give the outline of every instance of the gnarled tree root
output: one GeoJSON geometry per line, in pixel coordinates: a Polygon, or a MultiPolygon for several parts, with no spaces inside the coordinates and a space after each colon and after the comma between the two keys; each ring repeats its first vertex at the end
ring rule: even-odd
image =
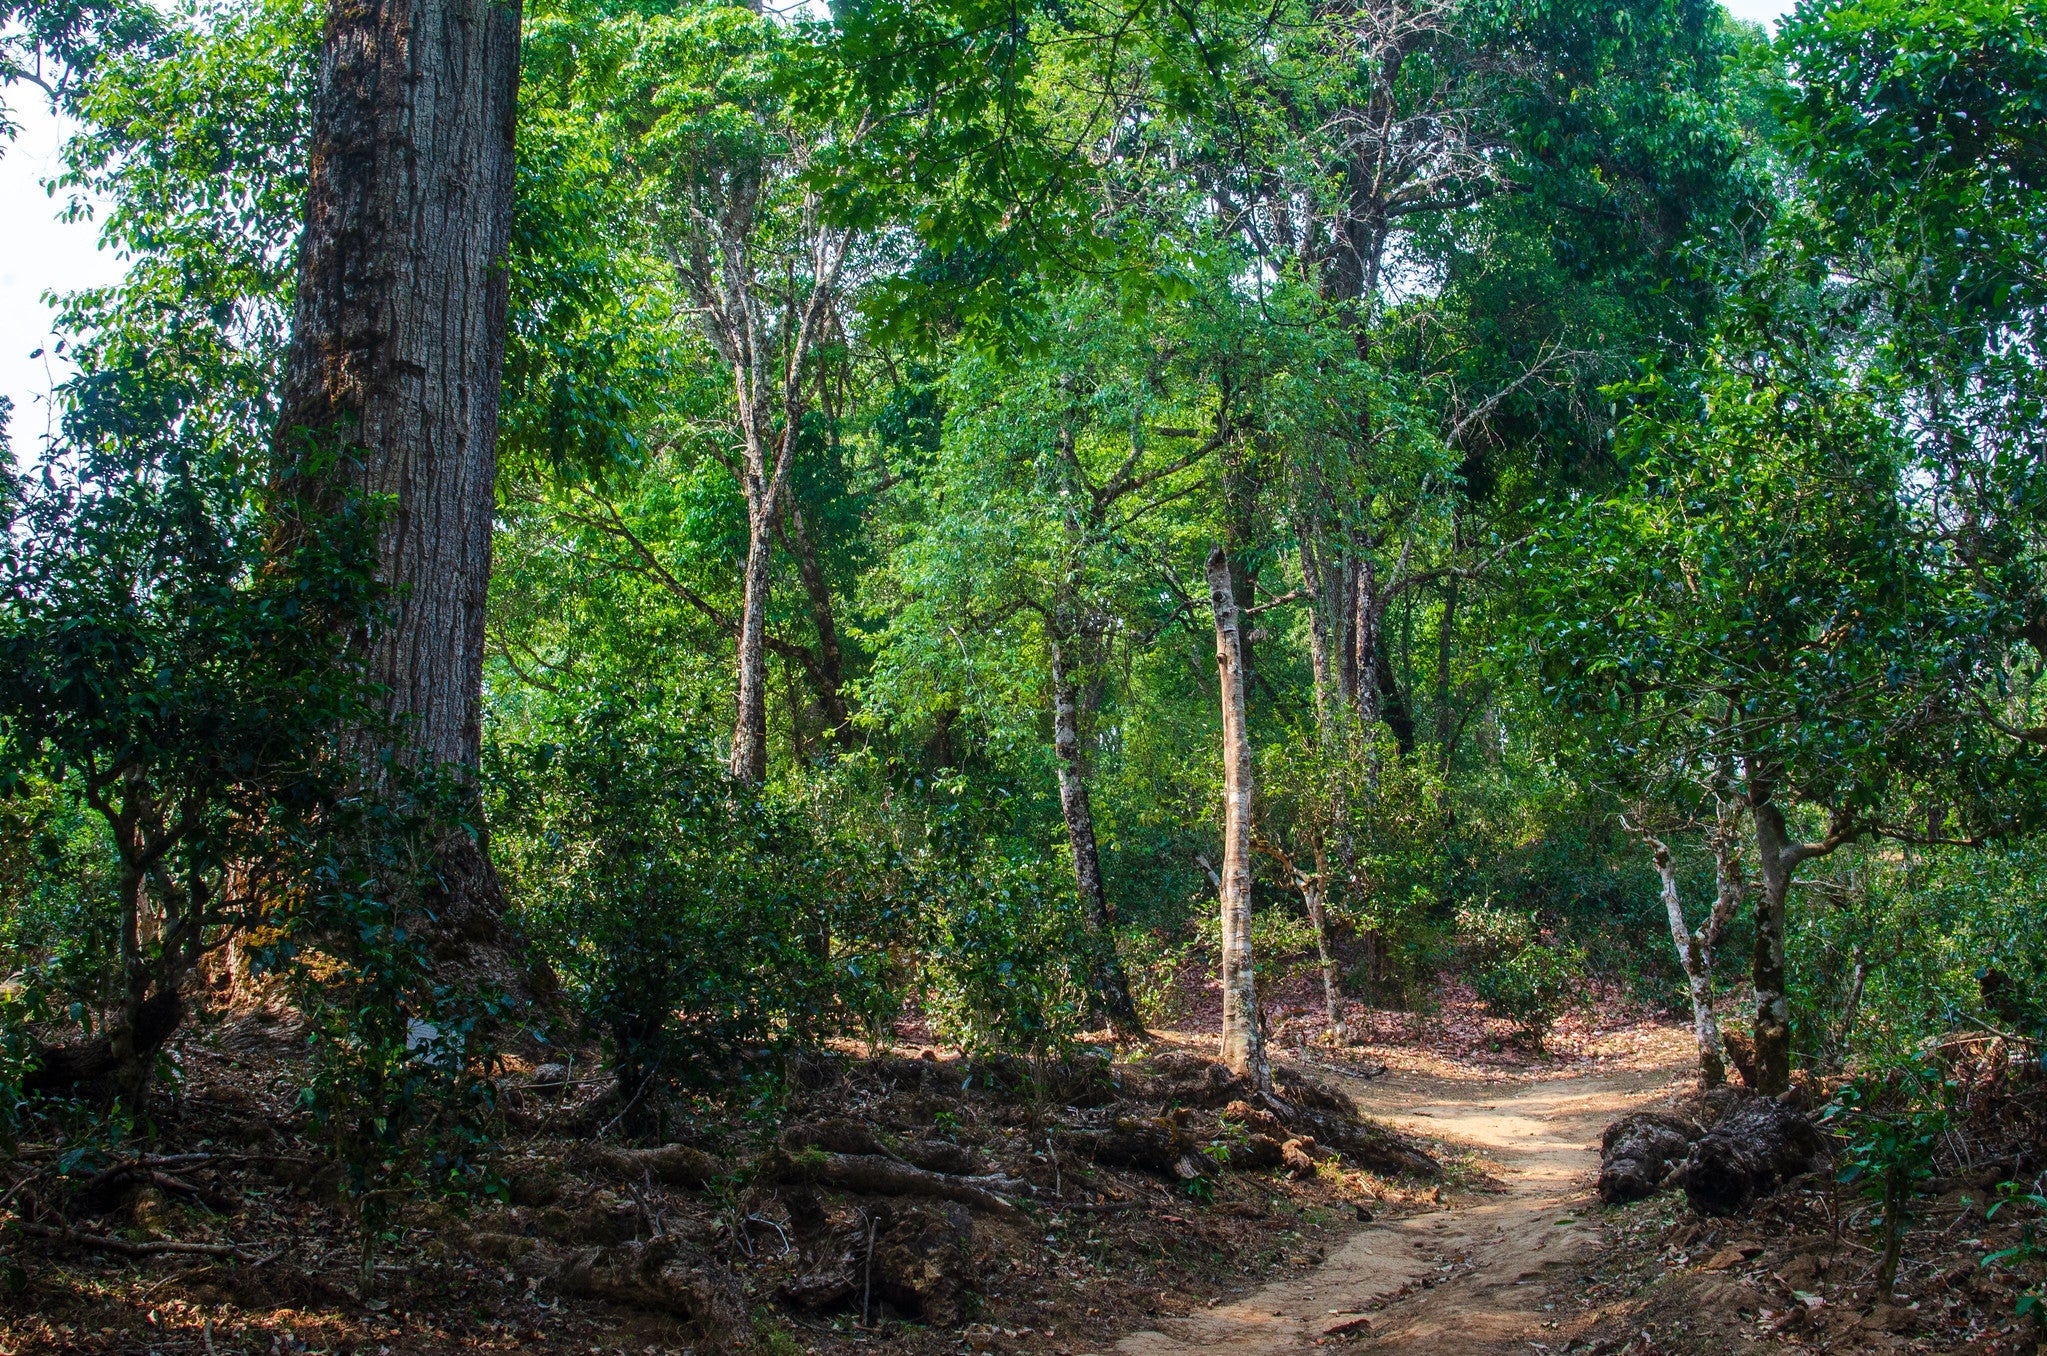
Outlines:
{"type": "Polygon", "coordinates": [[[927,1197],[949,1200],[992,1214],[1021,1218],[1022,1212],[1014,1203],[995,1193],[999,1190],[1026,1191],[1028,1184],[1005,1178],[963,1179],[927,1171],[885,1158],[814,1151],[793,1155],[777,1150],[762,1158],[759,1175],[765,1180],[785,1182],[803,1181],[860,1194],[927,1197]]]}

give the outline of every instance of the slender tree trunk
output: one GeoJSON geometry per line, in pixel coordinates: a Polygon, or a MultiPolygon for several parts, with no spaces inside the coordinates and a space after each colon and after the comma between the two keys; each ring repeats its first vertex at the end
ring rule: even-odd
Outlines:
{"type": "Polygon", "coordinates": [[[1348,1033],[1342,1020],[1343,1008],[1336,964],[1330,950],[1325,908],[1326,886],[1329,878],[1326,848],[1318,841],[1314,851],[1316,872],[1302,883],[1303,897],[1314,931],[1323,986],[1326,1019],[1332,1043],[1341,1046],[1348,1044],[1348,1033]]]}
{"type": "Polygon", "coordinates": [[[1762,888],[1756,893],[1755,944],[1752,974],[1757,1006],[1753,1033],[1759,1093],[1773,1096],[1789,1089],[1791,1035],[1785,942],[1786,902],[1793,871],[1786,821],[1771,796],[1770,786],[1752,777],[1750,806],[1759,852],[1762,888]]]}
{"type": "Polygon", "coordinates": [[[1246,726],[1245,673],[1239,616],[1228,554],[1218,546],[1211,551],[1205,564],[1215,622],[1223,724],[1225,788],[1224,857],[1219,886],[1222,938],[1223,1029],[1220,1056],[1223,1063],[1261,1088],[1270,1087],[1270,1074],[1256,992],[1251,941],[1251,837],[1254,787],[1252,754],[1246,726]]]}
{"type": "Polygon", "coordinates": [[[1374,569],[1362,550],[1357,550],[1351,640],[1354,650],[1349,666],[1354,678],[1354,695],[1361,723],[1369,734],[1381,718],[1378,685],[1376,679],[1381,619],[1374,569]]]}
{"type": "Polygon", "coordinates": [[[1740,863],[1739,822],[1739,803],[1730,796],[1720,798],[1711,844],[1715,859],[1716,898],[1703,934],[1707,964],[1713,965],[1726,928],[1737,914],[1747,895],[1748,882],[1740,863]]]}
{"type": "Polygon", "coordinates": [[[817,679],[819,704],[834,737],[848,726],[849,716],[843,693],[844,675],[842,647],[836,627],[834,605],[831,590],[805,516],[793,493],[786,488],[782,497],[784,537],[796,564],[798,576],[806,597],[817,638],[815,673],[817,679]]]}
{"type": "Polygon", "coordinates": [[[1440,769],[1443,776],[1446,790],[1453,757],[1452,742],[1457,726],[1451,706],[1451,671],[1456,616],[1460,600],[1460,582],[1452,577],[1445,591],[1438,632],[1436,686],[1436,739],[1440,769]]]}
{"type": "Polygon", "coordinates": [[[1829,1063],[1836,1072],[1844,1067],[1846,1056],[1859,1015],[1859,1009],[1864,996],[1869,968],[1865,951],[1859,943],[1852,947],[1852,967],[1849,991],[1843,1004],[1840,1021],[1829,1063]]]}
{"type": "MultiPolygon", "coordinates": [[[[518,0],[332,0],[328,11],[311,143],[294,315],[276,435],[280,475],[294,482],[306,450],[344,452],[361,487],[397,505],[379,545],[381,576],[392,587],[396,613],[374,640],[366,664],[424,756],[472,775],[480,762],[481,686],[494,505],[495,454],[508,305],[505,257],[512,220],[520,19],[518,0]]],[[[503,896],[482,843],[453,831],[441,840],[431,942],[436,952],[516,994],[526,991],[524,966],[513,962],[503,924],[503,896]]]]}
{"type": "Polygon", "coordinates": [[[1721,1039],[1713,1004],[1709,958],[1703,935],[1690,929],[1686,924],[1672,856],[1664,842],[1644,836],[1654,855],[1671,933],[1681,966],[1687,977],[1693,1010],[1701,1080],[1705,1087],[1718,1087],[1726,1081],[1721,1039]]]}
{"type": "Polygon", "coordinates": [[[766,617],[769,595],[772,534],[772,505],[765,492],[755,493],[749,488],[749,542],[743,577],[743,603],[736,649],[737,685],[735,721],[730,764],[731,775],[737,780],[757,784],[765,779],[767,768],[766,675],[765,651],[766,617]]]}
{"type": "Polygon", "coordinates": [[[1088,959],[1093,1000],[1116,1034],[1127,1038],[1145,1034],[1115,947],[1114,914],[1106,898],[1080,746],[1078,688],[1061,644],[1054,641],[1051,657],[1054,705],[1054,731],[1060,800],[1069,842],[1075,879],[1091,950],[1088,959]]]}
{"type": "Polygon", "coordinates": [[[1331,601],[1313,528],[1301,534],[1299,551],[1304,590],[1308,596],[1309,641],[1315,714],[1325,746],[1329,745],[1334,727],[1334,709],[1339,697],[1332,659],[1332,629],[1329,611],[1331,601]]]}

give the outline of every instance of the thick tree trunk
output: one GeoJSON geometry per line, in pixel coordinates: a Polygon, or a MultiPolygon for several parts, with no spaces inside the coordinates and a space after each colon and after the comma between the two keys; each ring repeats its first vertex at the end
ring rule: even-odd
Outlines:
{"type": "MultiPolygon", "coordinates": [[[[480,757],[481,683],[494,506],[495,452],[507,319],[506,252],[512,217],[521,6],[501,0],[331,0],[311,142],[294,320],[275,437],[285,484],[302,483],[305,454],[340,453],[361,488],[396,503],[379,545],[381,575],[393,589],[394,615],[372,644],[366,665],[423,756],[472,775],[480,757]]],[[[503,896],[484,849],[469,834],[452,830],[442,840],[430,943],[441,957],[518,995],[527,985],[503,928],[503,896]]]]}
{"type": "Polygon", "coordinates": [[[1662,895],[1680,964],[1687,977],[1694,1017],[1701,1082],[1705,1087],[1717,1087],[1725,1083],[1725,1068],[1711,988],[1710,960],[1702,933],[1691,930],[1686,924],[1672,856],[1665,843],[1648,837],[1662,886],[1662,895]]]}
{"type": "Polygon", "coordinates": [[[736,713],[730,760],[731,775],[739,781],[757,783],[766,779],[767,749],[765,641],[772,543],[771,504],[765,493],[749,493],[749,543],[743,576],[743,600],[736,659],[737,673],[736,713]]]}
{"type": "Polygon", "coordinates": [[[1228,555],[1219,546],[1210,552],[1205,564],[1215,622],[1223,726],[1225,786],[1224,855],[1219,888],[1222,934],[1223,1027],[1220,1060],[1232,1070],[1268,1090],[1271,1080],[1256,992],[1251,941],[1251,836],[1254,788],[1252,754],[1246,726],[1245,674],[1239,614],[1228,555]]]}
{"type": "Polygon", "coordinates": [[[496,440],[507,317],[506,249],[511,226],[520,8],[497,0],[334,0],[329,9],[312,139],[294,321],[276,434],[288,473],[307,438],[324,450],[351,452],[362,488],[397,501],[379,548],[382,573],[395,592],[396,612],[369,655],[369,668],[425,755],[470,770],[479,761],[482,660],[494,501],[496,440]]]}
{"type": "Polygon", "coordinates": [[[1757,1091],[1771,1097],[1789,1089],[1791,1035],[1785,947],[1786,904],[1793,868],[1785,818],[1764,787],[1750,799],[1761,868],[1761,889],[1756,893],[1755,942],[1752,976],[1756,1005],[1753,1036],[1757,1091]]]}
{"type": "Polygon", "coordinates": [[[1057,754],[1060,801],[1070,847],[1075,880],[1091,950],[1088,960],[1092,997],[1102,1016],[1119,1036],[1134,1037],[1144,1033],[1115,944],[1114,917],[1103,883],[1080,742],[1078,689],[1062,646],[1055,640],[1051,652],[1055,750],[1057,754]]]}

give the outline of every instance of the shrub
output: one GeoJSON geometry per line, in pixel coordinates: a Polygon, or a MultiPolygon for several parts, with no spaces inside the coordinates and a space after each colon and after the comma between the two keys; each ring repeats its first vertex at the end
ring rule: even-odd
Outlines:
{"type": "Polygon", "coordinates": [[[1086,1023],[1090,1009],[1082,970],[1089,943],[1071,881],[1061,863],[1033,856],[1009,856],[990,849],[961,864],[931,865],[926,876],[926,999],[937,1028],[965,1050],[1011,1051],[1041,1056],[1063,1053],[1086,1023]]]}
{"type": "Polygon", "coordinates": [[[1460,906],[1454,918],[1456,944],[1468,963],[1476,967],[1493,967],[1513,957],[1536,940],[1536,930],[1532,920],[1524,914],[1480,904],[1460,906]]]}
{"type": "Polygon", "coordinates": [[[1536,941],[1524,946],[1509,959],[1481,969],[1474,975],[1473,985],[1491,1015],[1513,1021],[1538,1047],[1558,1016],[1570,1007],[1582,985],[1586,963],[1585,953],[1576,944],[1536,941]]]}
{"type": "Polygon", "coordinates": [[[889,977],[858,942],[862,896],[834,893],[826,878],[825,853],[802,818],[774,804],[768,792],[727,778],[695,720],[669,712],[658,697],[623,694],[580,704],[522,742],[494,740],[487,754],[497,854],[528,934],[552,961],[587,1022],[605,1038],[625,1121],[637,1130],[654,1125],[670,1092],[730,1087],[775,1074],[783,1047],[814,1036],[835,1010],[887,1008],[859,990],[889,977]]]}

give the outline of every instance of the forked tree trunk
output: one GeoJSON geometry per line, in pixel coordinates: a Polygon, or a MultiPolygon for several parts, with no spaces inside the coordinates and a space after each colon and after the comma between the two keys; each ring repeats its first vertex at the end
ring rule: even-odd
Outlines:
{"type": "Polygon", "coordinates": [[[1224,802],[1223,862],[1219,877],[1222,948],[1223,1025],[1220,1058],[1225,1065],[1262,1088],[1270,1087],[1270,1074],[1256,992],[1251,941],[1251,836],[1254,786],[1252,756],[1246,725],[1245,677],[1240,620],[1227,553],[1217,546],[1208,556],[1206,566],[1215,624],[1223,726],[1224,802]]]}
{"type": "Polygon", "coordinates": [[[1106,897],[1080,745],[1079,726],[1079,691],[1062,647],[1056,640],[1051,647],[1055,750],[1057,754],[1060,801],[1070,847],[1074,875],[1088,937],[1091,996],[1100,1013],[1118,1036],[1133,1037],[1145,1034],[1116,949],[1113,912],[1106,897]]]}
{"type": "MultiPolygon", "coordinates": [[[[395,615],[374,640],[366,665],[424,756],[472,774],[479,763],[485,608],[490,573],[497,427],[507,320],[506,252],[512,217],[521,6],[514,0],[331,0],[311,140],[294,318],[276,435],[281,473],[290,481],[305,449],[343,453],[360,487],[396,502],[380,543],[380,573],[393,590],[395,615]]],[[[445,893],[433,901],[438,951],[481,961],[503,940],[501,892],[487,857],[466,834],[450,833],[443,841],[438,871],[445,893]]],[[[518,968],[490,965],[493,979],[519,986],[518,968]]]]}
{"type": "Polygon", "coordinates": [[[1654,862],[1660,878],[1669,926],[1680,964],[1687,977],[1693,1011],[1701,1081],[1705,1087],[1718,1087],[1725,1083],[1725,1065],[1711,988],[1711,962],[1703,932],[1690,929],[1685,920],[1672,854],[1662,841],[1643,835],[1653,852],[1654,862]]]}

